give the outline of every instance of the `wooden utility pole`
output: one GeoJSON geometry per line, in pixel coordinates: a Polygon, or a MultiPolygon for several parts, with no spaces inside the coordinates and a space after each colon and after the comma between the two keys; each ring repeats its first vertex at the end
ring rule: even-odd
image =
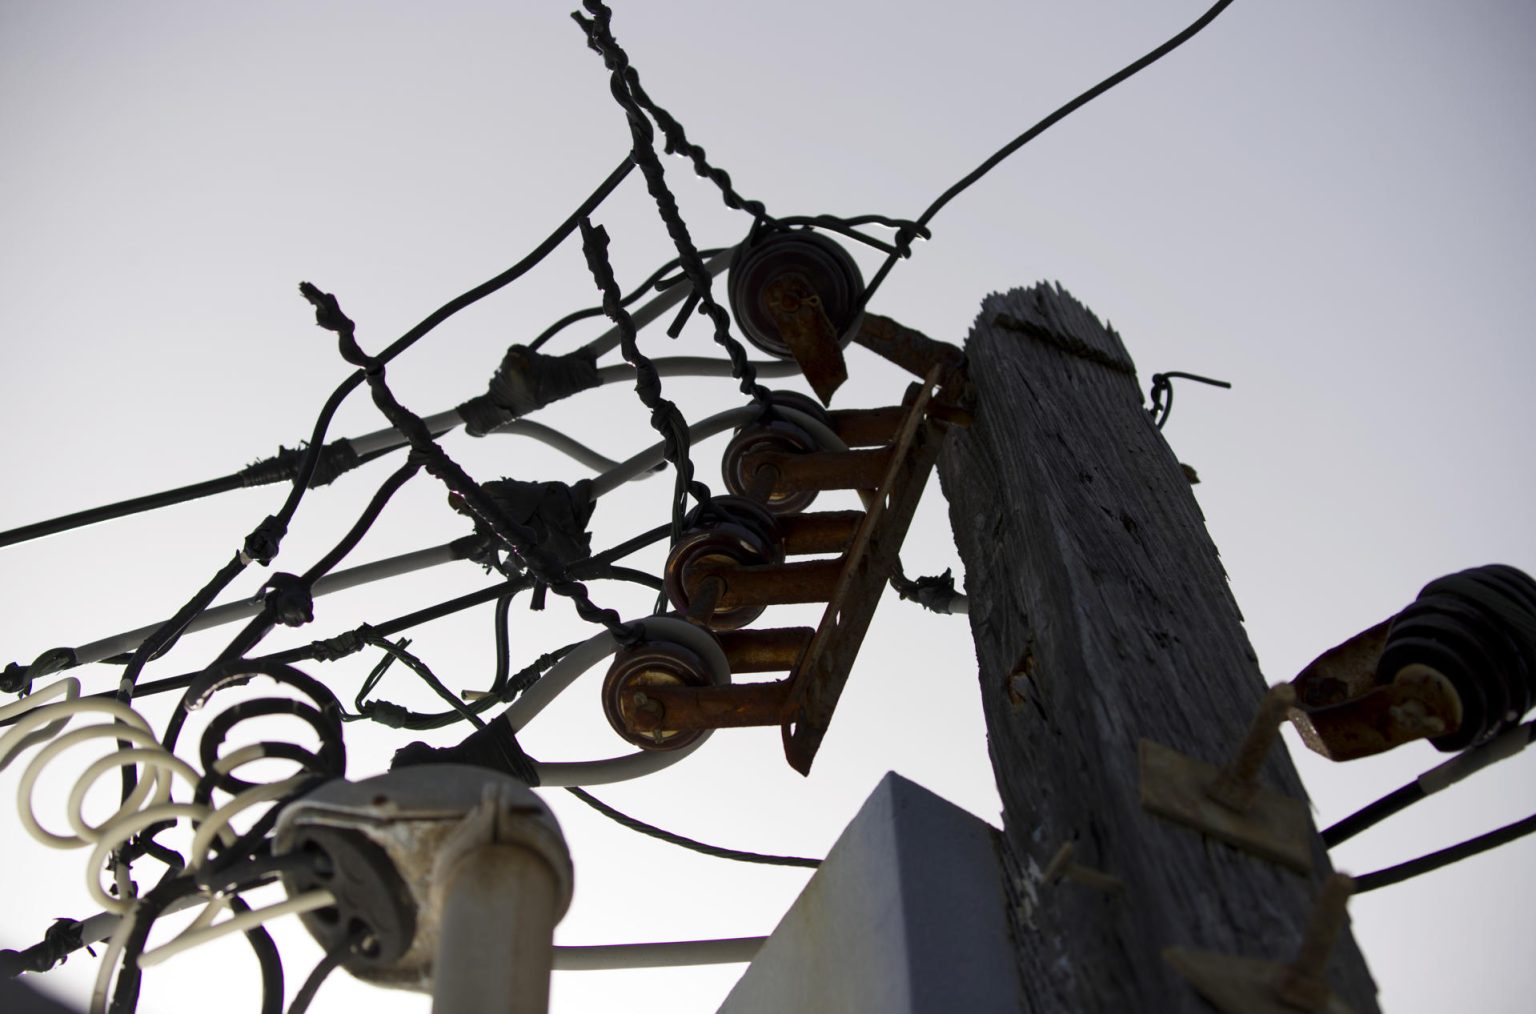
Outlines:
{"type": "MultiPolygon", "coordinates": [[[[1295,958],[1330,864],[1308,820],[1313,873],[1303,876],[1142,809],[1138,745],[1145,738],[1219,766],[1232,759],[1264,696],[1266,685],[1185,472],[1150,420],[1135,371],[1118,336],[1063,290],[1042,285],[988,297],[966,345],[975,400],[974,424],[953,434],[938,465],[966,578],[990,750],[1004,807],[1005,857],[1012,866],[1013,916],[1021,981],[1031,1011],[1207,1013],[1212,1009],[1164,958],[1165,948],[1182,947],[1285,963],[1295,958]],[[1042,873],[1070,842],[1072,863],[1113,877],[1046,878],[1042,873]]],[[[1347,927],[1332,950],[1326,977],[1339,998],[1360,1014],[1377,1010],[1374,984],[1347,927]]],[[[1284,748],[1276,741],[1259,774],[1264,787],[1304,800],[1304,791],[1284,748]]]]}

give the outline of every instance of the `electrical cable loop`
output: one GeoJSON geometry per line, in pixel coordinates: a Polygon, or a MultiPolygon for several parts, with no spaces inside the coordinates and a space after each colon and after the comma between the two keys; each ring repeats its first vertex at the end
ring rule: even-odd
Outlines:
{"type": "Polygon", "coordinates": [[[258,788],[258,784],[236,776],[234,770],[261,758],[291,761],[300,769],[289,778],[301,776],[335,778],[345,774],[346,752],[342,731],[342,705],[330,689],[295,667],[263,658],[222,662],[200,674],[187,691],[183,714],[202,708],[219,689],[262,674],[309,700],[273,696],[238,702],[210,719],[199,741],[199,758],[204,773],[197,782],[195,799],[208,803],[215,789],[234,794],[258,788]],[[219,752],[238,724],[266,716],[288,716],[305,723],[313,732],[320,745],[313,750],[287,741],[265,740],[225,755],[219,752]]]}
{"type": "Polygon", "coordinates": [[[87,870],[87,886],[93,899],[108,911],[121,914],[132,908],[126,863],[111,863],[116,876],[115,894],[102,886],[98,872],[108,867],[111,854],[138,833],[156,824],[185,818],[198,823],[210,813],[207,807],[175,802],[171,799],[172,782],[178,777],[191,787],[200,780],[195,769],[160,746],[145,718],[116,700],[79,698],[79,682],[72,677],[56,682],[23,700],[0,709],[0,720],[16,720],[0,739],[0,768],[6,767],[29,747],[40,747],[22,774],[18,787],[18,815],[23,828],[38,842],[55,849],[93,848],[87,870]],[[70,788],[64,812],[72,834],[49,830],[38,818],[34,804],[38,785],[45,772],[65,752],[86,742],[111,740],[117,748],[88,765],[70,788]],[[139,777],[127,799],[106,819],[93,823],[85,814],[85,798],[104,775],[127,766],[134,768],[139,777]],[[80,715],[102,716],[110,721],[63,731],[71,720],[80,715]],[[59,695],[65,700],[46,703],[59,695]]]}

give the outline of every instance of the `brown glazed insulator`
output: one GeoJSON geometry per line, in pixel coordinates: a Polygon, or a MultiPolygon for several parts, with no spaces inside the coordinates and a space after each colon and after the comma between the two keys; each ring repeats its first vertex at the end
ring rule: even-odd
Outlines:
{"type": "MultiPolygon", "coordinates": [[[[739,496],[720,496],[696,507],[687,520],[688,527],[669,555],[665,569],[665,589],[670,602],[681,612],[688,614],[704,565],[714,563],[731,563],[749,566],[781,564],[784,559],[783,541],[773,517],[762,505],[739,496]]],[[[720,630],[737,629],[750,623],[762,613],[763,606],[716,607],[708,616],[700,618],[709,628],[720,630]]]]}
{"type": "Polygon", "coordinates": [[[841,246],[823,234],[804,229],[774,232],[740,249],[730,270],[728,289],[731,313],[747,340],[765,352],[783,360],[794,358],[765,300],[770,283],[790,273],[801,276],[820,299],[824,312],[837,334],[839,345],[846,347],[856,333],[863,314],[859,303],[863,290],[863,279],[856,263],[841,246]]]}
{"type": "Polygon", "coordinates": [[[602,699],[604,712],[614,730],[627,741],[645,750],[660,751],[681,749],[693,743],[703,734],[703,730],[680,731],[658,730],[642,733],[631,728],[631,710],[647,708],[647,702],[637,698],[626,699],[625,691],[652,686],[677,686],[700,687],[711,685],[709,669],[702,657],[691,649],[675,642],[653,640],[622,648],[616,654],[603,684],[602,699]]]}

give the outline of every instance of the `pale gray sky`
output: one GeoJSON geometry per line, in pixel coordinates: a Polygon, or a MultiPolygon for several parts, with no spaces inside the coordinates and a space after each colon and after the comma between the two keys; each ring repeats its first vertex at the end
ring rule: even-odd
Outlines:
{"type": "MultiPolygon", "coordinates": [[[[1165,435],[1204,480],[1197,491],[1269,679],[1285,680],[1319,651],[1400,608],[1434,575],[1497,560],[1535,571],[1530,321],[1536,318],[1536,9],[1525,3],[1239,1],[1199,39],[1051,130],[940,214],[931,240],[889,278],[874,308],[936,336],[961,340],[984,293],[1051,278],[1114,323],[1143,372],[1185,369],[1233,381],[1231,393],[1185,387],[1165,435]]],[[[0,4],[0,337],[4,343],[1,528],[229,472],[307,434],[318,405],[347,371],[294,288],[304,278],[338,294],[366,347],[380,348],[446,299],[518,259],[572,209],[628,150],[625,122],[564,3],[0,4]]],[[[1189,23],[1205,3],[697,3],[618,4],[614,26],[653,96],[770,212],[912,215],[1010,136],[1189,23]]],[[[723,732],[698,756],[655,778],[597,793],[638,816],[709,841],[764,851],[821,855],[885,770],[895,769],[990,820],[998,819],[965,621],[885,601],[811,779],[787,769],[774,731],[723,732]]],[[[0,551],[5,662],[161,618],[187,598],[282,495],[267,487],[0,551]]],[[[1525,1010],[1536,983],[1527,944],[1536,929],[1536,839],[1356,901],[1354,924],[1390,1011],[1525,1010]]],[[[767,933],[806,875],[706,859],[629,833],[550,792],[576,858],[577,898],[557,940],[593,943],[767,933]]],[[[577,244],[568,243],[521,284],[455,318],[391,368],[398,395],[421,412],[440,411],[479,391],[504,348],[594,297],[577,244]]],[[[1528,815],[1536,757],[1490,771],[1337,851],[1339,866],[1361,873],[1528,815]]],[[[54,916],[87,914],[82,853],[48,853],[8,822],[0,947],[32,944],[54,916]]],[[[554,1010],[711,1011],[740,971],[558,974],[554,1010]]],[[[244,943],[219,943],[150,972],[141,1011],[254,1010],[255,966],[244,943]]],[[[1424,745],[1349,767],[1298,759],[1324,825],[1440,760],[1424,745]]],[[[484,580],[468,565],[327,602],[299,643],[474,588],[484,580]]],[[[632,285],[671,254],[638,175],[601,209],[621,282],[632,285]]],[[[589,676],[528,732],[529,751],[552,760],[605,755],[615,749],[589,676]]],[[[438,486],[417,479],[352,558],[361,562],[461,535],[438,486]]],[[[301,570],[341,533],[384,475],[371,469],[308,498],[278,566],[301,570]]],[[[483,683],[491,658],[488,610],[421,628],[415,647],[455,689],[483,683]]],[[[611,389],[554,408],[543,416],[617,457],[650,439],[640,406],[611,389]]],[[[576,479],[576,467],[514,437],[448,444],[476,476],[576,479]]],[[[667,170],[700,245],[733,244],[748,226],[680,161],[667,170]]],[[[597,509],[595,545],[609,545],[655,522],[668,492],[656,481],[597,509]]],[[[935,484],[905,554],[920,573],[957,564],[935,484]]],[[[580,633],[565,605],[514,614],[516,658],[527,659],[580,633]]],[[[425,1011],[425,998],[379,993],[336,975],[315,1008],[425,1011]]],[[[906,381],[857,353],[842,406],[893,402],[906,381]]],[[[352,728],[353,775],[381,771],[400,734],[352,728]]],[[[737,402],[725,381],[668,384],[690,418],[737,402]]],[[[277,927],[292,989],[319,955],[293,920],[277,927]]],[[[222,644],[218,634],[188,640],[149,676],[189,669],[222,644]]],[[[95,968],[84,954],[42,980],[79,1001],[95,968]]],[[[708,352],[707,330],[695,322],[674,346],[657,330],[642,337],[651,354],[708,352]]],[[[360,434],[383,424],[364,394],[341,410],[332,435],[360,434]]],[[[360,657],[323,674],[347,694],[372,662],[360,657]]],[[[605,584],[599,600],[638,614],[647,597],[605,584]]],[[[704,479],[717,486],[718,442],[698,450],[704,479]]],[[[391,699],[414,701],[403,675],[391,674],[391,699]]],[[[86,669],[88,690],[110,686],[110,672],[86,669]]],[[[145,702],[158,725],[169,701],[145,702]]]]}

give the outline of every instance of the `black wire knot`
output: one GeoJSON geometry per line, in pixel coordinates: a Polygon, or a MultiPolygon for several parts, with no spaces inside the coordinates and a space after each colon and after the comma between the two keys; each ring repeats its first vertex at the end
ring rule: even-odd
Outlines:
{"type": "Polygon", "coordinates": [[[261,524],[246,537],[242,551],[247,560],[267,566],[280,550],[281,541],[287,531],[286,526],[278,517],[268,515],[261,524]]]}
{"type": "Polygon", "coordinates": [[[1225,389],[1231,389],[1232,383],[1180,371],[1153,374],[1150,395],[1152,403],[1150,411],[1155,427],[1161,431],[1171,413],[1173,401],[1173,388],[1171,383],[1172,379],[1184,379],[1225,389]]]}
{"type": "Polygon", "coordinates": [[[275,622],[288,626],[296,627],[312,622],[314,617],[312,592],[309,583],[299,576],[279,571],[270,577],[257,596],[267,613],[275,622]]]}
{"type": "Polygon", "coordinates": [[[21,951],[10,949],[0,950],[0,978],[13,978],[24,972],[45,972],[64,962],[69,954],[85,946],[82,936],[83,925],[80,921],[66,918],[59,918],[45,932],[43,941],[21,951]]]}

